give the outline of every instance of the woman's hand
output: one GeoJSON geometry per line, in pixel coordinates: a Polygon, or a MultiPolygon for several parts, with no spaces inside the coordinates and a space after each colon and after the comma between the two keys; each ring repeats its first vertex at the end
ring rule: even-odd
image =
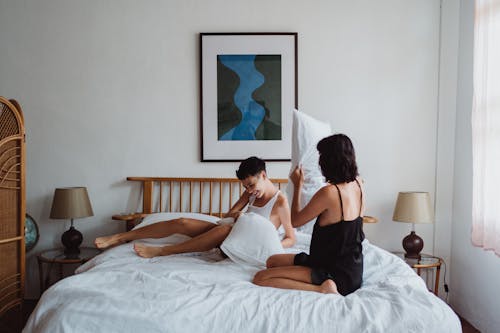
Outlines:
{"type": "Polygon", "coordinates": [[[298,165],[292,172],[290,175],[290,178],[295,187],[302,187],[304,180],[304,175],[303,170],[301,165],[298,165]]]}

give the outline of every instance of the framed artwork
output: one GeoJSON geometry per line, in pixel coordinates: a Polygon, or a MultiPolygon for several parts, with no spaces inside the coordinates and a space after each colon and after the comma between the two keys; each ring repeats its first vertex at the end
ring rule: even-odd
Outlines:
{"type": "Polygon", "coordinates": [[[292,111],[297,106],[297,33],[200,33],[201,103],[201,161],[240,161],[250,156],[256,156],[268,161],[289,161],[291,157],[292,111]]]}

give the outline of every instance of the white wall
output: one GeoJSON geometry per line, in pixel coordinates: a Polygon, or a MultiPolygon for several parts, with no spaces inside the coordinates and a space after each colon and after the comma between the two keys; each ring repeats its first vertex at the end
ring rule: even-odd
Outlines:
{"type": "Polygon", "coordinates": [[[474,1],[468,0],[461,0],[460,33],[460,51],[459,56],[456,131],[454,203],[453,207],[451,274],[452,278],[450,286],[450,300],[453,307],[457,312],[482,332],[498,332],[500,325],[499,311],[500,307],[500,294],[498,284],[500,280],[500,258],[494,254],[473,246],[471,242],[472,208],[472,149],[471,128],[473,49],[474,1]]]}
{"type": "MultiPolygon", "coordinates": [[[[226,0],[200,1],[134,1],[0,0],[0,95],[18,99],[24,108],[27,130],[27,211],[38,221],[42,238],[28,260],[28,298],[37,296],[37,271],[33,258],[34,253],[60,245],[60,236],[69,224],[48,218],[54,187],[87,185],[96,216],[75,222],[84,235],[84,244],[90,245],[95,236],[120,231],[122,226],[110,220],[112,214],[136,209],[136,196],[131,194],[132,186],[124,181],[126,176],[232,176],[237,165],[233,163],[199,163],[198,32],[293,31],[299,32],[299,109],[311,115],[330,122],[335,130],[350,135],[357,149],[360,171],[366,182],[369,214],[379,217],[380,223],[364,227],[368,237],[374,243],[391,250],[401,249],[401,239],[410,231],[410,225],[391,222],[392,212],[397,192],[403,190],[422,190],[434,193],[436,186],[436,166],[448,164],[448,159],[436,165],[439,55],[439,0],[323,1],[277,0],[232,1],[226,0]]],[[[426,241],[424,251],[433,252],[434,225],[420,225],[416,230],[426,241]]],[[[269,163],[269,174],[275,177],[286,177],[290,163],[269,163]]],[[[449,231],[440,233],[449,243],[449,231]]]]}

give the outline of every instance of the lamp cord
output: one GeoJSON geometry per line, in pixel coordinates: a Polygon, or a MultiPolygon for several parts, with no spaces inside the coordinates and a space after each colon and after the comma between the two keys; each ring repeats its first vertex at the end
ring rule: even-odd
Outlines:
{"type": "Polygon", "coordinates": [[[445,302],[448,303],[449,292],[449,288],[447,283],[446,280],[446,276],[447,268],[446,263],[443,259],[444,269],[444,275],[443,277],[444,289],[446,293],[446,295],[445,302]]]}

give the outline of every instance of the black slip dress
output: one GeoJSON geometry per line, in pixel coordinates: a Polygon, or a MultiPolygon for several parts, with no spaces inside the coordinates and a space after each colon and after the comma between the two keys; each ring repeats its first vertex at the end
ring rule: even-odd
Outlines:
{"type": "MultiPolygon", "coordinates": [[[[341,221],[336,223],[323,226],[319,226],[319,216],[317,219],[313,230],[310,248],[310,254],[302,253],[296,255],[294,259],[294,264],[309,267],[312,269],[311,275],[312,283],[318,285],[328,279],[332,279],[336,283],[339,294],[346,295],[360,288],[362,282],[363,266],[362,242],[365,237],[362,228],[362,223],[363,219],[361,216],[362,191],[361,191],[360,210],[359,216],[355,220],[345,221],[343,213],[342,196],[336,184],[335,186],[339,194],[341,211],[342,209],[341,221]]],[[[359,182],[356,181],[361,190],[359,182]]]]}

